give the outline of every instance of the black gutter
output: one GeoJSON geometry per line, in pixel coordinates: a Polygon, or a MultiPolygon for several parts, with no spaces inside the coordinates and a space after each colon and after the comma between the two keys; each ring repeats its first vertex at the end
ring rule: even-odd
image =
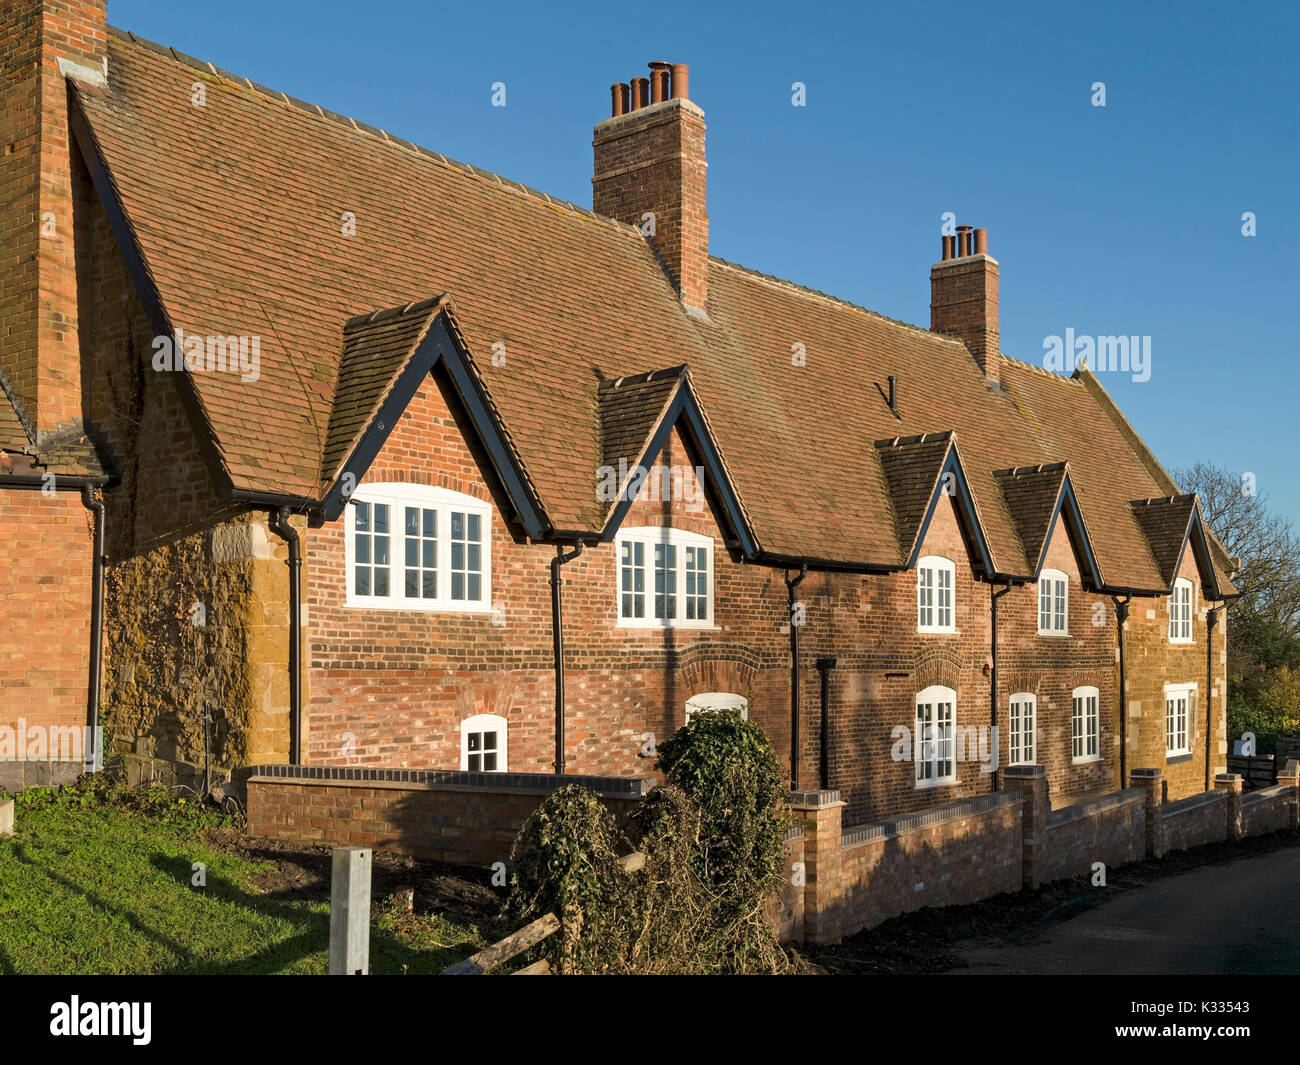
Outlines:
{"type": "Polygon", "coordinates": [[[1226,605],[1222,604],[1207,611],[1207,666],[1205,695],[1206,705],[1205,770],[1205,791],[1210,791],[1212,786],[1211,759],[1213,712],[1213,636],[1217,623],[1219,614],[1226,605]]]}
{"type": "Polygon", "coordinates": [[[270,528],[287,542],[289,550],[288,564],[290,572],[289,607],[290,734],[289,765],[301,765],[301,609],[300,605],[302,556],[299,535],[289,522],[290,508],[282,505],[278,511],[271,511],[270,528]]]}
{"type": "Polygon", "coordinates": [[[82,502],[94,515],[92,570],[92,602],[91,606],[87,722],[90,727],[89,740],[90,751],[85,752],[88,771],[93,772],[101,768],[102,753],[98,745],[102,663],[103,615],[106,559],[104,549],[106,520],[102,492],[86,484],[82,489],[82,502]]]}
{"type": "Polygon", "coordinates": [[[795,610],[796,603],[795,590],[807,575],[808,567],[806,563],[800,568],[798,577],[792,578],[787,574],[785,578],[788,594],[788,612],[790,633],[791,655],[791,790],[799,790],[800,691],[799,678],[799,630],[802,626],[796,623],[795,610]]]}
{"type": "MultiPolygon", "coordinates": [[[[991,589],[991,662],[990,679],[991,683],[990,706],[992,735],[996,737],[998,733],[999,694],[998,623],[999,616],[998,605],[999,599],[1010,591],[1014,585],[1010,581],[1000,591],[991,589]]],[[[995,744],[997,759],[993,768],[992,791],[997,792],[1000,788],[1000,767],[1001,751],[1000,744],[995,744]]]]}
{"type": "Polygon", "coordinates": [[[1128,618],[1131,598],[1122,600],[1117,596],[1112,597],[1116,611],[1119,660],[1119,691],[1118,695],[1120,722],[1121,745],[1120,752],[1120,789],[1128,787],[1127,756],[1127,698],[1124,626],[1128,618]]]}
{"type": "Polygon", "coordinates": [[[815,664],[821,676],[821,716],[820,739],[820,788],[825,791],[831,787],[829,761],[830,742],[829,738],[830,726],[829,703],[829,673],[837,665],[836,657],[818,657],[815,664]]]}
{"type": "Polygon", "coordinates": [[[565,553],[562,545],[556,545],[556,556],[551,560],[552,616],[555,681],[555,758],[553,763],[556,775],[564,775],[566,766],[565,759],[565,705],[562,603],[562,566],[581,555],[583,548],[582,542],[577,542],[570,553],[565,553]]]}

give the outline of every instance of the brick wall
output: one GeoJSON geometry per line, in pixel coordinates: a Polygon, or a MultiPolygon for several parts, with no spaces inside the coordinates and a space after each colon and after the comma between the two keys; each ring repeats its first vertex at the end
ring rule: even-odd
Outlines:
{"type": "Polygon", "coordinates": [[[1091,874],[1094,863],[1101,862],[1110,867],[1142,859],[1146,853],[1145,824],[1145,794],[1140,788],[1127,790],[1055,810],[1048,816],[1042,882],[1091,874]]]}
{"type": "MultiPolygon", "coordinates": [[[[8,741],[0,740],[0,790],[19,790],[26,785],[66,782],[85,770],[81,761],[65,763],[59,751],[50,750],[49,729],[67,730],[87,725],[93,518],[77,491],[0,490],[0,620],[0,728],[8,729],[8,741]],[[44,748],[19,749],[21,739],[40,735],[44,748]]],[[[80,733],[73,758],[83,758],[80,733]]]]}
{"type": "Polygon", "coordinates": [[[1161,816],[1165,852],[1188,849],[1226,838],[1229,800],[1225,793],[1211,792],[1166,804],[1162,807],[1161,816]]]}
{"type": "Polygon", "coordinates": [[[544,798],[562,782],[583,784],[598,794],[616,816],[626,813],[654,783],[653,778],[619,779],[573,776],[560,779],[553,775],[329,769],[301,770],[280,765],[255,766],[247,783],[248,832],[254,835],[312,843],[376,847],[427,860],[483,866],[507,859],[516,834],[544,798]]]}
{"type": "MultiPolygon", "coordinates": [[[[495,505],[491,522],[493,615],[348,608],[343,519],[307,533],[310,701],[307,758],[313,764],[458,769],[460,720],[477,713],[498,713],[509,721],[509,766],[530,773],[552,769],[554,689],[548,568],[555,549],[518,543],[495,505]]],[[[651,768],[641,755],[648,732],[661,741],[684,722],[686,700],[699,692],[722,691],[743,695],[783,761],[790,752],[790,679],[786,589],[781,572],[732,562],[707,507],[680,498],[634,502],[623,527],[667,525],[710,537],[714,543],[714,629],[621,629],[617,623],[617,557],[614,544],[591,547],[564,569],[568,767],[578,773],[638,775],[651,768]]],[[[957,562],[955,634],[917,633],[915,574],[871,577],[810,573],[797,591],[803,605],[800,784],[819,784],[820,679],[812,663],[820,654],[838,657],[830,678],[831,784],[847,800],[846,824],[989,793],[993,785],[973,746],[953,785],[918,790],[912,761],[895,759],[894,729],[914,726],[915,693],[934,683],[957,690],[957,725],[974,733],[990,724],[990,588],[974,578],[951,500],[943,499],[922,550],[957,562]]],[[[1115,776],[1115,634],[1106,599],[1084,593],[1064,522],[1054,532],[1047,562],[1070,579],[1069,637],[1038,636],[1036,587],[1016,588],[1000,602],[1000,756],[1006,765],[1009,697],[1024,690],[1038,695],[1038,759],[1049,768],[1054,802],[1104,791],[1115,776]],[[1101,758],[1077,765],[1071,757],[1071,692],[1083,684],[1100,691],[1101,758]]],[[[491,501],[476,460],[435,381],[429,380],[400,419],[363,484],[393,481],[435,485],[491,501]]],[[[660,460],[661,467],[690,466],[685,446],[673,435],[660,460]]]]}

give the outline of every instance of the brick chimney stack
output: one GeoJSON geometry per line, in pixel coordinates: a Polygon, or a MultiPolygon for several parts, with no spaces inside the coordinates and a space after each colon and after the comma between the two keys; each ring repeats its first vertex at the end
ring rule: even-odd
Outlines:
{"type": "Polygon", "coordinates": [[[650,63],[651,77],[612,86],[612,116],[594,127],[593,210],[640,228],[653,243],[684,306],[699,313],[707,310],[708,278],[708,221],[706,202],[705,124],[703,111],[689,100],[688,68],[684,64],[650,63]]]}
{"type": "Polygon", "coordinates": [[[68,116],[68,77],[90,84],[102,83],[106,75],[107,31],[105,0],[0,0],[0,151],[4,156],[0,171],[0,363],[40,434],[78,422],[82,414],[74,236],[74,202],[82,192],[74,189],[73,149],[68,116]]]}
{"type": "Polygon", "coordinates": [[[987,231],[964,225],[958,227],[956,236],[943,236],[941,259],[931,267],[931,331],[957,336],[965,342],[991,384],[1000,387],[1000,360],[998,309],[999,263],[987,253],[987,231]]]}

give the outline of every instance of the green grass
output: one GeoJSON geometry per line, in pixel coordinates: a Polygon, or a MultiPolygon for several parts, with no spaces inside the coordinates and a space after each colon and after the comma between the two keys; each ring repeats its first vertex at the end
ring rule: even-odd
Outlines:
{"type": "MultiPolygon", "coordinates": [[[[110,802],[80,800],[76,789],[64,789],[61,799],[19,797],[15,837],[0,837],[0,974],[326,973],[328,957],[329,906],[261,895],[256,876],[270,867],[204,845],[203,830],[223,817],[192,811],[171,800],[160,809],[136,809],[110,802]],[[206,865],[206,886],[191,886],[195,862],[206,865]]],[[[399,914],[385,907],[371,923],[371,973],[435,973],[482,946],[475,928],[437,916],[399,914]]]]}

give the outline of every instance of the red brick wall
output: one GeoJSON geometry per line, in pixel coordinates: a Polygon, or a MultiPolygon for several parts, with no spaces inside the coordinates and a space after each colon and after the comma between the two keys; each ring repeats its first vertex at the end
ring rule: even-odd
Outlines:
{"type": "Polygon", "coordinates": [[[60,56],[98,70],[107,51],[104,0],[15,0],[0,7],[0,73],[5,89],[0,101],[0,143],[8,148],[0,175],[0,292],[0,332],[6,339],[1,360],[40,431],[72,423],[81,416],[78,346],[78,284],[74,235],[78,205],[74,204],[66,84],[57,67],[60,56]]]}
{"type": "MultiPolygon", "coordinates": [[[[450,787],[370,781],[294,781],[254,776],[248,780],[248,830],[251,835],[343,846],[365,846],[394,851],[425,860],[481,866],[507,860],[515,836],[547,793],[477,787],[450,787]]],[[[603,797],[603,801],[617,817],[630,810],[639,799],[603,797]]]]}
{"type": "MultiPolygon", "coordinates": [[[[1178,575],[1192,581],[1194,592],[1193,643],[1176,645],[1169,640],[1169,598],[1133,600],[1126,630],[1126,655],[1128,676],[1129,768],[1162,768],[1170,801],[1205,791],[1206,689],[1206,606],[1192,550],[1186,549],[1178,575]],[[1164,686],[1170,683],[1193,683],[1197,685],[1196,709],[1189,712],[1190,755],[1170,759],[1166,753],[1166,712],[1164,686]]],[[[1214,633],[1214,682],[1210,697],[1213,701],[1210,779],[1225,769],[1227,752],[1225,684],[1227,621],[1222,614],[1214,633]]]]}
{"type": "Polygon", "coordinates": [[[1162,808],[1161,813],[1165,852],[1187,849],[1227,838],[1230,797],[1226,792],[1216,792],[1185,808],[1179,809],[1162,808]]]}
{"type": "Polygon", "coordinates": [[[0,489],[0,628],[0,725],[16,726],[20,717],[30,726],[77,726],[86,724],[91,586],[91,513],[82,505],[80,492],[0,489]]]}
{"type": "Polygon", "coordinates": [[[1145,822],[1146,816],[1145,795],[1140,789],[1131,790],[1106,799],[1085,801],[1075,808],[1060,811],[1056,818],[1049,819],[1042,865],[1042,879],[1044,883],[1069,877],[1091,875],[1093,863],[1102,862],[1107,868],[1142,859],[1146,850],[1145,822]]]}
{"type": "MultiPolygon", "coordinates": [[[[308,758],[320,764],[459,768],[459,721],[477,712],[499,713],[508,719],[510,769],[549,772],[553,758],[553,685],[549,575],[553,548],[517,543],[495,507],[492,518],[492,599],[504,609],[504,625],[494,625],[492,615],[359,609],[345,606],[343,519],[308,533],[310,716],[308,758]]],[[[661,741],[684,722],[686,699],[705,691],[742,694],[784,761],[790,749],[790,684],[786,589],[781,572],[733,563],[725,554],[713,515],[681,499],[634,502],[623,527],[667,524],[714,538],[714,630],[628,629],[617,626],[617,560],[614,544],[590,548],[564,569],[568,764],[570,772],[633,775],[648,771],[649,760],[639,757],[647,731],[661,741]]],[[[992,790],[992,777],[974,761],[960,766],[956,785],[917,790],[912,763],[893,760],[891,729],[913,725],[915,694],[933,683],[958,690],[957,725],[976,730],[989,724],[990,588],[974,579],[950,499],[943,499],[922,550],[957,562],[955,635],[916,633],[915,573],[875,577],[810,573],[797,592],[807,612],[802,633],[800,784],[817,785],[821,682],[812,662],[821,654],[839,657],[831,678],[831,781],[849,803],[846,822],[919,809],[992,790]]],[[[1048,563],[1070,574],[1070,636],[1038,637],[1036,588],[1018,588],[1000,601],[1002,763],[1006,762],[1007,709],[1012,692],[1038,693],[1039,759],[1050,767],[1054,798],[1095,793],[1114,777],[1115,636],[1111,618],[1092,608],[1109,600],[1084,594],[1063,524],[1053,538],[1048,563]],[[1087,683],[1100,689],[1101,762],[1075,767],[1070,758],[1071,691],[1087,683]]],[[[488,499],[477,465],[437,386],[430,380],[398,423],[365,481],[433,484],[488,499]]],[[[689,466],[685,447],[673,436],[660,462],[689,466]]]]}

